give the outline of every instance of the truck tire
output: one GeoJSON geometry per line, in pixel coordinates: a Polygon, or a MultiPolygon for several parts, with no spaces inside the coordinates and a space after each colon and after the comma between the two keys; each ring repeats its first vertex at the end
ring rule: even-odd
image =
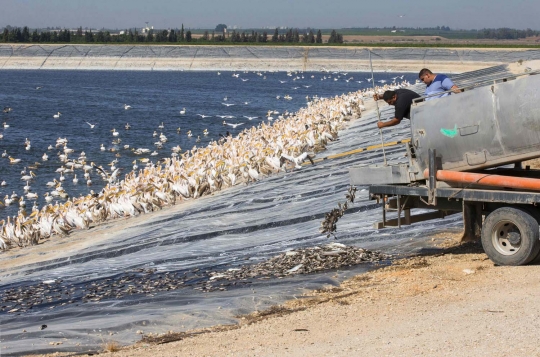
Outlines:
{"type": "Polygon", "coordinates": [[[481,239],[484,250],[490,259],[498,265],[511,265],[515,266],[528,264],[540,253],[539,224],[535,218],[526,211],[521,209],[510,207],[503,207],[495,210],[487,216],[482,227],[481,239]]]}

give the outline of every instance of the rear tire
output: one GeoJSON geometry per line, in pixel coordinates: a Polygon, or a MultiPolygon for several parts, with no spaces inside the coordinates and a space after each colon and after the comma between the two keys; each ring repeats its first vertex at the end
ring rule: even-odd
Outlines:
{"type": "Polygon", "coordinates": [[[499,265],[525,265],[532,261],[540,252],[539,225],[538,221],[526,211],[517,208],[509,207],[502,207],[491,212],[485,219],[482,229],[481,239],[484,250],[490,259],[495,263],[499,265]]]}

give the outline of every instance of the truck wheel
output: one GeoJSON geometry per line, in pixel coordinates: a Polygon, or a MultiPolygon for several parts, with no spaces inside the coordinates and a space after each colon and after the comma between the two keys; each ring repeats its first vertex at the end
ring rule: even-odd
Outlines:
{"type": "Polygon", "coordinates": [[[481,239],[484,250],[490,259],[495,263],[499,265],[525,265],[534,259],[538,254],[540,250],[539,229],[539,224],[529,213],[524,210],[511,207],[502,207],[491,212],[485,220],[482,228],[481,239]]]}

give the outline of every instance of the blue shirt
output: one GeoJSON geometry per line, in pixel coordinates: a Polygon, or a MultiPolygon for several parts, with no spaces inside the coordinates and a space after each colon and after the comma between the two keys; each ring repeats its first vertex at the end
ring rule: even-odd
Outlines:
{"type": "MultiPolygon", "coordinates": [[[[435,78],[430,85],[426,87],[425,94],[427,96],[438,93],[441,93],[450,90],[454,83],[446,75],[442,74],[437,74],[435,78]]],[[[430,97],[425,100],[428,100],[444,97],[450,95],[450,93],[445,93],[439,95],[430,97]]]]}

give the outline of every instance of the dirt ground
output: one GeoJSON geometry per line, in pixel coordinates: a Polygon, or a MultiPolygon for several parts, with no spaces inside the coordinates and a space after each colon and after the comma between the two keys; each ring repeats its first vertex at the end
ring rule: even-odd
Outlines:
{"type": "Polygon", "coordinates": [[[112,339],[103,345],[103,353],[116,357],[157,356],[351,356],[359,355],[386,356],[539,356],[540,352],[537,337],[540,333],[540,266],[504,267],[495,266],[487,257],[478,243],[459,244],[459,234],[441,234],[433,239],[442,249],[440,253],[397,261],[394,265],[355,277],[342,283],[340,287],[314,292],[305,297],[271,309],[240,317],[238,325],[157,336],[144,336],[137,345],[120,348],[112,339]]]}

